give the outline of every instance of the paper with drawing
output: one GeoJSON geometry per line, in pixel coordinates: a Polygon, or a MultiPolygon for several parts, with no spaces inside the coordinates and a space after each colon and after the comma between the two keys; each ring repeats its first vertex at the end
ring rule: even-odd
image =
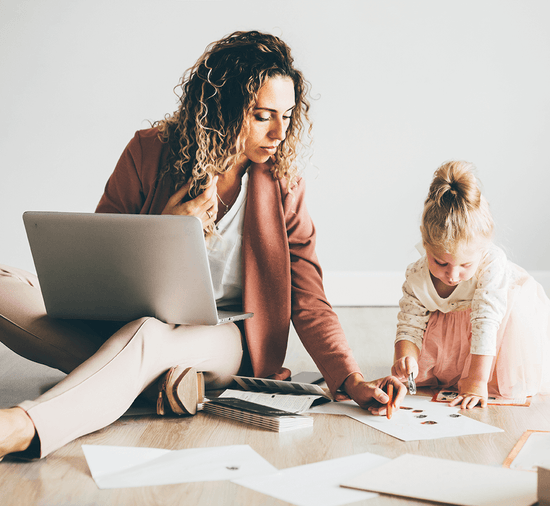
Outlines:
{"type": "Polygon", "coordinates": [[[394,413],[391,419],[381,416],[375,416],[362,409],[354,401],[334,402],[311,408],[308,413],[343,414],[403,441],[423,440],[457,436],[497,432],[504,432],[500,428],[479,422],[459,413],[460,409],[456,407],[451,408],[446,404],[434,403],[430,401],[430,397],[414,395],[414,396],[407,395],[400,409],[394,413]]]}

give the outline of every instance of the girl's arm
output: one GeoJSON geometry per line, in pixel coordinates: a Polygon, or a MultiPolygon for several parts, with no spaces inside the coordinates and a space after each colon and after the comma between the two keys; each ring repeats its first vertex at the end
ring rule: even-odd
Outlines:
{"type": "Polygon", "coordinates": [[[471,409],[479,403],[482,408],[487,407],[488,389],[487,385],[494,357],[489,355],[471,355],[471,363],[469,369],[468,376],[460,380],[458,384],[459,390],[459,396],[450,403],[450,407],[460,404],[462,409],[471,409]]]}
{"type": "Polygon", "coordinates": [[[418,360],[420,352],[419,349],[413,342],[406,340],[402,340],[395,343],[394,363],[391,370],[392,375],[397,377],[402,382],[406,380],[412,372],[415,378],[418,374],[418,360]]]}
{"type": "Polygon", "coordinates": [[[406,273],[406,279],[402,287],[403,295],[399,303],[398,323],[394,348],[394,363],[392,367],[392,375],[396,376],[401,381],[405,381],[412,372],[415,378],[418,374],[418,360],[422,346],[423,336],[429,320],[430,313],[414,292],[413,286],[416,282],[412,278],[418,277],[418,273],[421,272],[425,261],[425,256],[418,261],[408,266],[406,273]]]}
{"type": "Polygon", "coordinates": [[[488,394],[487,384],[496,352],[497,331],[506,311],[507,304],[508,278],[507,259],[503,251],[495,246],[491,246],[482,258],[476,274],[477,284],[472,301],[471,322],[472,326],[471,347],[471,362],[467,377],[460,380],[458,384],[459,390],[459,396],[449,405],[453,406],[460,404],[463,409],[470,409],[478,404],[482,407],[486,407],[488,394]]]}
{"type": "Polygon", "coordinates": [[[495,246],[490,246],[482,258],[482,259],[475,275],[477,283],[471,304],[471,320],[472,330],[470,351],[474,355],[496,355],[498,329],[507,309],[507,300],[509,279],[507,258],[502,250],[495,246]]]}

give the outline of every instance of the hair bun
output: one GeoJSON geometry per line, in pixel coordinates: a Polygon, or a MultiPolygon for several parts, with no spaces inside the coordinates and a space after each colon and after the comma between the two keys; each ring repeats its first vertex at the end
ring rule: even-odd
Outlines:
{"type": "Polygon", "coordinates": [[[483,199],[477,179],[473,172],[475,168],[472,163],[464,161],[451,161],[440,166],[435,172],[424,207],[421,229],[423,240],[425,244],[434,248],[450,252],[458,248],[458,243],[465,241],[470,241],[479,236],[488,238],[492,236],[494,226],[487,202],[483,199]]]}

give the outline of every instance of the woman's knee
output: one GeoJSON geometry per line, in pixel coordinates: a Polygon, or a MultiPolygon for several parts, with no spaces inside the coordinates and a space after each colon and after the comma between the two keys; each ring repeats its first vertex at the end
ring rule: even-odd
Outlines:
{"type": "Polygon", "coordinates": [[[24,270],[9,266],[0,264],[0,282],[8,280],[17,281],[31,286],[37,288],[39,287],[37,275],[31,273],[24,270]]]}
{"type": "Polygon", "coordinates": [[[216,352],[205,365],[203,372],[206,386],[210,389],[217,389],[226,388],[233,380],[233,376],[237,374],[241,367],[243,356],[243,337],[239,328],[234,323],[229,323],[219,329],[217,348],[216,352]]]}
{"type": "Polygon", "coordinates": [[[104,346],[110,346],[114,345],[121,346],[125,346],[131,341],[138,339],[145,339],[153,337],[157,334],[164,324],[158,320],[152,317],[142,317],[126,324],[117,331],[105,342],[104,346]]]}

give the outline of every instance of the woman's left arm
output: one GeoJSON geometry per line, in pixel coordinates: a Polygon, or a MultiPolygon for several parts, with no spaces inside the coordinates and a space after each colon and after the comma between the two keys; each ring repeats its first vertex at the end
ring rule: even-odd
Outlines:
{"type": "Polygon", "coordinates": [[[316,231],[305,204],[305,183],[301,179],[291,192],[284,196],[284,209],[291,264],[291,275],[292,321],[301,341],[323,375],[334,396],[341,386],[349,396],[363,407],[372,407],[375,412],[384,413],[388,398],[383,389],[391,381],[397,393],[393,403],[398,406],[405,394],[406,388],[396,379],[385,378],[369,382],[365,381],[358,365],[354,358],[337,316],[328,302],[323,288],[322,273],[315,251],[316,231]]]}

